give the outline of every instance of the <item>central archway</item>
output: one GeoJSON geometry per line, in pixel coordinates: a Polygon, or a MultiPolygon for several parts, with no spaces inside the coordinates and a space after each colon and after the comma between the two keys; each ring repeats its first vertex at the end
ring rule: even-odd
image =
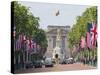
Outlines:
{"type": "Polygon", "coordinates": [[[55,54],[55,58],[57,59],[58,58],[58,54],[55,54]]]}

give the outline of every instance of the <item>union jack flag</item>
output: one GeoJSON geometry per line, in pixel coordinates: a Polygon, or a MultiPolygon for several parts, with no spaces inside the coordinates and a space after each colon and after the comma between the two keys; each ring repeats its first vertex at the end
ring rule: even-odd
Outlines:
{"type": "Polygon", "coordinates": [[[92,48],[96,45],[97,37],[97,30],[96,32],[97,28],[96,30],[96,24],[94,23],[88,23],[87,27],[86,38],[86,43],[88,48],[92,48]]]}

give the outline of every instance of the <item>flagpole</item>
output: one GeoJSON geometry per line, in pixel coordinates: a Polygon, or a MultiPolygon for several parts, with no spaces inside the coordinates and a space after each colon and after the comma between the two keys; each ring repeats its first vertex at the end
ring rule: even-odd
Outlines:
{"type": "Polygon", "coordinates": [[[27,54],[27,63],[28,61],[28,46],[29,40],[27,38],[27,52],[26,50],[27,54]]]}
{"type": "Polygon", "coordinates": [[[15,36],[14,38],[14,64],[16,64],[16,60],[15,53],[15,36]]]}
{"type": "Polygon", "coordinates": [[[22,41],[22,46],[23,52],[22,50],[23,56],[23,64],[25,70],[25,52],[24,48],[25,50],[24,45],[25,42],[24,37],[26,35],[22,35],[22,39],[23,43],[22,41]]]}
{"type": "Polygon", "coordinates": [[[28,49],[27,51],[27,63],[28,61],[28,49]]]}
{"type": "Polygon", "coordinates": [[[15,53],[15,32],[16,34],[15,29],[16,29],[14,25],[13,33],[14,41],[14,64],[16,64],[16,60],[15,53]]]}

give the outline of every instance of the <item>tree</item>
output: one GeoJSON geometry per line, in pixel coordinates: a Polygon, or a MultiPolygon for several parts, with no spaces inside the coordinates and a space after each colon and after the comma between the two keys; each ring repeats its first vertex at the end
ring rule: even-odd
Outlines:
{"type": "Polygon", "coordinates": [[[47,42],[46,35],[45,31],[41,29],[39,29],[35,32],[34,33],[33,39],[34,38],[36,42],[36,43],[40,45],[42,50],[40,51],[43,51],[39,54],[43,53],[44,54],[46,50],[47,46],[47,42]]]}
{"type": "Polygon", "coordinates": [[[33,38],[37,41],[35,42],[41,46],[41,48],[42,48],[40,53],[38,54],[41,54],[41,52],[44,53],[46,51],[47,43],[46,35],[44,34],[46,34],[44,30],[40,29],[39,28],[39,21],[40,21],[39,17],[36,17],[30,12],[28,7],[22,5],[16,1],[13,1],[12,3],[13,5],[11,6],[15,6],[11,8],[13,8],[14,16],[13,15],[14,19],[14,25],[16,28],[16,37],[15,38],[17,39],[19,35],[19,34],[23,34],[30,38],[33,38]]]}
{"type": "Polygon", "coordinates": [[[87,8],[85,12],[80,16],[79,15],[76,19],[76,24],[74,24],[70,32],[69,33],[69,38],[68,36],[69,43],[70,48],[71,47],[76,44],[80,42],[80,37],[83,36],[85,37],[86,36],[87,26],[88,23],[93,21],[97,22],[97,8],[98,7],[94,6],[90,8],[87,8]]]}
{"type": "Polygon", "coordinates": [[[83,36],[86,37],[87,25],[89,23],[93,22],[93,21],[97,23],[97,7],[96,6],[92,6],[94,7],[87,8],[84,13],[80,16],[77,16],[76,20],[76,24],[74,24],[71,30],[68,35],[70,36],[68,36],[69,46],[71,50],[73,47],[73,46],[77,46],[75,45],[80,43],[80,39],[82,35],[83,36]]]}
{"type": "Polygon", "coordinates": [[[39,26],[39,18],[38,17],[34,17],[32,13],[30,12],[28,8],[22,5],[16,1],[14,1],[14,24],[16,28],[16,35],[18,35],[22,33],[23,33],[28,36],[31,37],[33,34],[35,30],[36,32],[36,30],[39,26]]]}

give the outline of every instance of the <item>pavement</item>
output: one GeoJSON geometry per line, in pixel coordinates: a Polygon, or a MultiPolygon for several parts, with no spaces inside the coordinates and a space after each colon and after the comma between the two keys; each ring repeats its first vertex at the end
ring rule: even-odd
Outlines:
{"type": "Polygon", "coordinates": [[[83,63],[75,63],[73,64],[62,64],[54,65],[54,67],[49,67],[45,68],[44,66],[41,68],[36,68],[26,69],[22,70],[24,69],[20,70],[16,70],[15,73],[19,74],[20,73],[32,73],[45,72],[51,72],[64,71],[68,71],[81,70],[85,70],[96,69],[98,68],[94,67],[82,64],[83,63]]]}

